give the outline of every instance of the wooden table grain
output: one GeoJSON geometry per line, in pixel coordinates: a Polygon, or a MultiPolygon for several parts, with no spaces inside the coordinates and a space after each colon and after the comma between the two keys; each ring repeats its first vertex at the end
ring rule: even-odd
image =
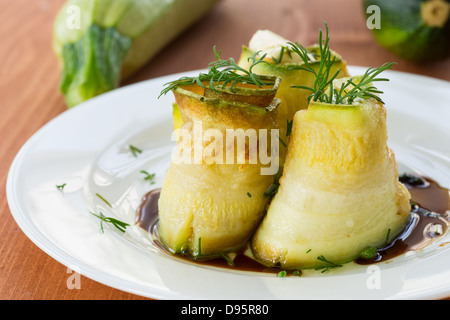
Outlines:
{"type": "MultiPolygon", "coordinates": [[[[14,221],[7,203],[5,189],[7,175],[11,164],[16,154],[25,142],[42,126],[66,110],[65,103],[58,89],[59,77],[59,67],[51,45],[53,19],[62,5],[63,0],[0,0],[0,208],[0,300],[46,300],[147,299],[112,288],[85,277],[81,278],[81,288],[70,289],[68,269],[45,253],[29,240],[14,221]]],[[[212,46],[216,45],[223,53],[223,57],[238,57],[243,44],[247,44],[252,34],[259,29],[269,29],[291,40],[310,45],[317,40],[318,28],[323,28],[323,20],[329,24],[332,48],[344,56],[349,65],[368,66],[377,66],[390,61],[398,62],[397,70],[430,76],[450,81],[450,60],[420,65],[404,61],[392,55],[377,45],[367,27],[359,0],[280,0],[274,1],[262,0],[221,0],[209,14],[170,44],[145,67],[122,85],[123,86],[163,75],[203,68],[213,59],[212,46]]]]}

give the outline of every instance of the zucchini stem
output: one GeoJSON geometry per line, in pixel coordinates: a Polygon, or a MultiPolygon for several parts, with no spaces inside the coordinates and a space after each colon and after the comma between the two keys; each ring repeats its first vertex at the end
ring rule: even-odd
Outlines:
{"type": "Polygon", "coordinates": [[[443,0],[428,0],[430,1],[423,2],[421,6],[421,14],[423,23],[431,27],[435,27],[440,28],[444,27],[448,20],[450,13],[450,4],[443,0]]]}

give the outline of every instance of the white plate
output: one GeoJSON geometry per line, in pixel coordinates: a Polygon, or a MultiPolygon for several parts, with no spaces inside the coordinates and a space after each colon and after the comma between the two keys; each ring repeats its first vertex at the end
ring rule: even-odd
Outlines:
{"type": "MultiPolygon", "coordinates": [[[[99,228],[99,220],[89,213],[101,211],[131,224],[135,222],[135,211],[145,193],[153,188],[161,186],[174,143],[171,139],[172,128],[171,107],[174,97],[170,94],[157,99],[164,83],[186,75],[197,75],[199,70],[187,73],[166,76],[122,88],[95,98],[65,112],[39,130],[22,148],[12,164],[7,182],[7,196],[11,211],[19,226],[30,239],[45,252],[64,265],[96,281],[121,290],[155,299],[418,299],[434,299],[450,296],[450,246],[439,245],[449,241],[448,237],[420,252],[413,252],[371,267],[350,264],[326,273],[313,271],[302,277],[277,277],[272,274],[261,274],[204,267],[182,261],[161,252],[153,246],[146,233],[136,227],[128,228],[125,234],[107,228],[103,234],[99,228]],[[156,174],[156,185],[151,185],[143,179],[140,169],[156,174]],[[134,158],[128,150],[130,144],[142,149],[143,153],[134,158]],[[97,192],[113,204],[113,210],[97,197],[97,192]],[[67,184],[63,192],[57,190],[56,185],[67,184]]],[[[450,107],[450,82],[393,71],[384,74],[392,80],[388,83],[380,83],[379,88],[385,92],[384,98],[388,112],[389,143],[396,154],[400,171],[412,170],[437,180],[441,185],[450,187],[450,107]]],[[[351,66],[350,73],[356,75],[366,69],[351,66]]]]}

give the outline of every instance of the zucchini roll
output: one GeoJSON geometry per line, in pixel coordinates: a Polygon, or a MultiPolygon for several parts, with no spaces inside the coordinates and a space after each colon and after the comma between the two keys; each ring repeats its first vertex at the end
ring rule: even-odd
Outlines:
{"type": "MultiPolygon", "coordinates": [[[[302,87],[312,87],[316,80],[316,74],[311,70],[316,72],[323,67],[321,63],[324,59],[333,60],[327,78],[331,77],[338,72],[337,77],[344,77],[349,76],[347,69],[346,63],[339,54],[327,49],[328,42],[325,38],[325,49],[322,45],[317,44],[304,48],[299,44],[292,43],[280,36],[268,30],[258,30],[251,39],[248,46],[243,46],[241,55],[238,64],[244,68],[248,68],[251,61],[249,58],[256,54],[263,57],[267,63],[259,64],[253,69],[256,73],[268,75],[273,75],[282,78],[282,82],[278,91],[277,96],[282,102],[278,111],[277,126],[280,131],[280,139],[287,144],[291,123],[296,112],[307,108],[308,104],[308,97],[312,93],[302,87]],[[309,64],[312,68],[309,70],[305,70],[305,64],[309,64]],[[325,51],[330,57],[321,57],[325,51]]],[[[280,163],[284,162],[286,148],[280,148],[280,163]]],[[[323,42],[320,36],[319,42],[323,42]]]]}
{"type": "Polygon", "coordinates": [[[355,260],[365,248],[383,246],[403,229],[408,219],[411,207],[409,191],[399,180],[395,155],[387,144],[386,110],[382,101],[377,96],[378,91],[370,83],[370,74],[375,75],[379,72],[374,69],[364,76],[333,81],[334,95],[328,89],[322,100],[312,101],[307,109],[296,113],[283,174],[278,191],[271,203],[266,216],[251,242],[251,247],[256,258],[265,264],[289,269],[329,267],[355,260]]]}
{"type": "Polygon", "coordinates": [[[163,244],[173,253],[179,253],[199,259],[206,259],[241,250],[246,244],[263,217],[269,199],[263,194],[273,182],[273,174],[263,172],[270,166],[260,154],[270,155],[274,140],[271,135],[271,130],[276,128],[276,117],[280,100],[275,97],[280,81],[277,77],[261,76],[264,85],[257,85],[244,81],[229,83],[221,81],[211,87],[208,81],[179,82],[170,87],[175,97],[175,109],[178,118],[177,149],[164,180],[159,201],[159,218],[158,233],[163,244]]]}

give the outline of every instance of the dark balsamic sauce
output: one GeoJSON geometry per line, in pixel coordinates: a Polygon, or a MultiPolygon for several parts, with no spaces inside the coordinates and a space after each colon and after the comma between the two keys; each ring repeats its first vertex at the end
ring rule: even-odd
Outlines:
{"type": "Polygon", "coordinates": [[[138,209],[138,214],[136,220],[136,224],[140,227],[149,232],[153,235],[153,230],[156,226],[158,221],[158,202],[160,195],[161,188],[158,188],[151,191],[146,194],[143,198],[140,206],[138,209]]]}
{"type": "Polygon", "coordinates": [[[432,179],[410,174],[405,174],[400,176],[400,180],[408,189],[411,195],[411,212],[408,223],[400,234],[390,241],[387,245],[382,248],[378,249],[376,254],[373,258],[367,259],[359,258],[355,262],[359,264],[370,264],[391,259],[410,251],[414,251],[422,249],[434,242],[439,238],[445,235],[450,225],[450,191],[440,185],[432,179]]]}
{"type": "MultiPolygon", "coordinates": [[[[411,195],[411,213],[408,222],[403,231],[382,248],[378,249],[372,258],[358,258],[355,263],[365,265],[388,260],[408,252],[422,249],[445,235],[450,225],[450,191],[440,185],[432,179],[409,174],[400,176],[400,180],[408,189],[411,195]]],[[[147,193],[144,197],[137,213],[136,224],[151,234],[155,245],[164,252],[171,254],[159,240],[157,228],[158,222],[158,201],[160,194],[160,189],[156,189],[147,193]]],[[[195,261],[197,264],[243,271],[278,273],[283,269],[275,267],[268,267],[250,258],[243,251],[237,254],[231,265],[225,258],[218,258],[205,261],[195,261]]],[[[193,260],[192,258],[182,255],[177,255],[183,259],[193,260]]]]}
{"type": "MultiPolygon", "coordinates": [[[[154,245],[162,251],[168,254],[173,255],[161,242],[159,239],[158,230],[158,201],[161,189],[154,189],[146,194],[143,198],[140,206],[137,211],[136,224],[148,232],[152,237],[154,245]]],[[[233,260],[233,264],[230,264],[225,258],[216,258],[205,261],[199,260],[195,260],[189,256],[181,254],[176,255],[178,258],[190,261],[195,261],[196,264],[221,268],[225,268],[234,270],[269,273],[277,273],[284,270],[280,268],[274,267],[268,267],[250,258],[244,254],[245,250],[243,248],[242,252],[238,252],[233,260]]]]}

